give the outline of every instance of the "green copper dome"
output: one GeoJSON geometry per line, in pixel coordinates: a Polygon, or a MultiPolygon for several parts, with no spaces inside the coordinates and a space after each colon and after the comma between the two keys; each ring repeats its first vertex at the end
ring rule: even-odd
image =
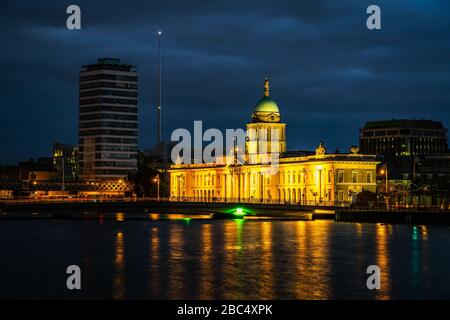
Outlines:
{"type": "Polygon", "coordinates": [[[270,87],[269,85],[269,81],[266,77],[264,88],[264,94],[263,98],[259,100],[255,106],[254,111],[252,117],[252,122],[256,123],[263,122],[276,123],[280,122],[280,114],[278,106],[275,101],[270,98],[269,91],[270,87]]]}
{"type": "Polygon", "coordinates": [[[264,96],[263,98],[258,101],[255,107],[254,112],[255,113],[263,112],[266,113],[279,113],[279,109],[278,106],[274,100],[267,96],[264,96]]]}

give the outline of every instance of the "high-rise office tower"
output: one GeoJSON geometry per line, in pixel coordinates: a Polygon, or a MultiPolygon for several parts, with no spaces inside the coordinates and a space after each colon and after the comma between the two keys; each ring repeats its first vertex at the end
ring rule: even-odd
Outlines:
{"type": "Polygon", "coordinates": [[[95,64],[83,66],[80,75],[79,108],[79,163],[82,178],[86,180],[110,180],[126,178],[129,173],[136,171],[137,167],[138,119],[138,80],[136,68],[130,65],[121,64],[119,59],[102,58],[95,64]]]}

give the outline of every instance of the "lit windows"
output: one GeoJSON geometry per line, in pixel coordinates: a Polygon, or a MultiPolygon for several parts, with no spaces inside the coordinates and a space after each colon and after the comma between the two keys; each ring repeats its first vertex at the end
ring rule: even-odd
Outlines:
{"type": "Polygon", "coordinates": [[[354,183],[358,183],[358,173],[357,171],[353,171],[352,174],[352,182],[354,183]]]}
{"type": "Polygon", "coordinates": [[[343,183],[344,181],[344,172],[342,171],[338,171],[338,183],[343,183]]]}

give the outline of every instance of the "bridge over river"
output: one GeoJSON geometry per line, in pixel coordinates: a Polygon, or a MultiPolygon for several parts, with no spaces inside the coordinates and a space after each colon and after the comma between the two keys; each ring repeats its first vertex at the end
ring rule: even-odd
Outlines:
{"type": "Polygon", "coordinates": [[[9,200],[0,202],[0,212],[11,214],[16,213],[47,213],[63,215],[68,214],[91,213],[111,213],[140,214],[162,213],[167,214],[188,214],[193,215],[212,214],[225,214],[229,213],[243,215],[250,217],[289,218],[295,218],[308,220],[314,218],[334,218],[335,211],[340,207],[320,206],[311,206],[287,204],[248,203],[232,202],[227,203],[221,202],[186,202],[147,200],[143,201],[129,200],[86,200],[61,199],[57,200],[9,200]]]}
{"type": "Polygon", "coordinates": [[[0,218],[55,218],[132,219],[161,219],[167,219],[176,218],[181,216],[191,218],[227,218],[303,220],[332,219],[343,222],[399,223],[416,224],[435,224],[450,225],[450,212],[448,208],[392,208],[388,210],[381,208],[364,209],[345,206],[332,206],[310,205],[262,203],[220,202],[187,202],[150,199],[142,200],[124,199],[116,200],[58,199],[49,199],[45,200],[7,200],[0,202],[0,218]]]}

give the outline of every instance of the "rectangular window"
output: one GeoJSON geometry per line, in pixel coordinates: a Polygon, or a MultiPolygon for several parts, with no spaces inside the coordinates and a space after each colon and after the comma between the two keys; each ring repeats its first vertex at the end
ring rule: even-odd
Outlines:
{"type": "Polygon", "coordinates": [[[332,174],[333,172],[332,171],[328,171],[328,183],[331,183],[332,181],[332,174]]]}
{"type": "Polygon", "coordinates": [[[366,175],[366,179],[367,183],[372,183],[372,174],[371,173],[367,173],[366,175]]]}
{"type": "Polygon", "coordinates": [[[352,173],[352,182],[354,183],[358,183],[358,172],[354,171],[352,173]]]}
{"type": "Polygon", "coordinates": [[[343,183],[344,181],[344,172],[342,171],[338,171],[338,181],[339,183],[343,183]]]}
{"type": "Polygon", "coordinates": [[[341,190],[339,191],[338,192],[338,201],[343,201],[343,196],[344,198],[343,191],[341,190]]]}

